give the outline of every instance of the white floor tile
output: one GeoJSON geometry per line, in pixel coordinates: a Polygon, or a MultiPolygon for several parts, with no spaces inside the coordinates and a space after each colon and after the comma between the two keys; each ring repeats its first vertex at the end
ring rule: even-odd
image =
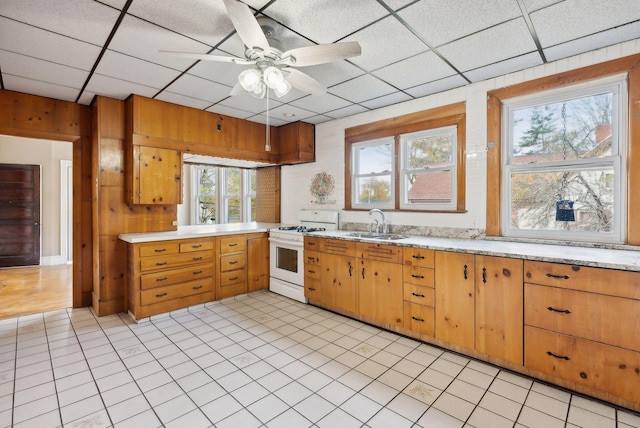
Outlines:
{"type": "Polygon", "coordinates": [[[316,422],[324,417],[335,409],[334,405],[320,396],[315,394],[313,394],[294,406],[295,410],[309,420],[315,423],[316,422]]]}
{"type": "Polygon", "coordinates": [[[319,421],[318,420],[317,426],[321,428],[358,428],[362,427],[362,422],[352,416],[341,409],[337,409],[332,412],[319,421]]]}
{"type": "Polygon", "coordinates": [[[386,428],[390,427],[399,428],[409,428],[413,426],[413,422],[386,408],[383,408],[367,422],[367,426],[374,428],[386,428]]]}
{"type": "Polygon", "coordinates": [[[248,410],[254,415],[263,423],[268,422],[287,410],[290,407],[284,402],[272,394],[267,396],[248,406],[248,410]]]}
{"type": "Polygon", "coordinates": [[[437,427],[440,428],[462,428],[465,423],[461,421],[433,407],[432,407],[422,416],[418,422],[418,425],[425,428],[437,427]]]}

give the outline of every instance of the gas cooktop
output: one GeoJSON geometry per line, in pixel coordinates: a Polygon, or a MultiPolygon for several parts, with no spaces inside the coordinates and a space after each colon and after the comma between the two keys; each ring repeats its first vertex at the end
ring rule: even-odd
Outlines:
{"type": "Polygon", "coordinates": [[[321,231],[325,231],[327,229],[323,227],[317,227],[295,226],[281,226],[283,227],[278,227],[278,230],[284,231],[288,231],[302,233],[321,231]]]}

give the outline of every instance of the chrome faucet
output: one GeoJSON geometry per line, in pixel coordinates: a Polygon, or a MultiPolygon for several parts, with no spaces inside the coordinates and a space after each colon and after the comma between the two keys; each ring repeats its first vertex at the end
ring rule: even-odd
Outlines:
{"type": "Polygon", "coordinates": [[[386,222],[384,213],[379,209],[372,209],[369,211],[369,215],[371,215],[374,213],[379,213],[381,217],[382,223],[383,224],[379,224],[377,220],[375,222],[375,233],[380,233],[380,226],[382,226],[382,229],[384,234],[388,233],[388,226],[386,222]]]}

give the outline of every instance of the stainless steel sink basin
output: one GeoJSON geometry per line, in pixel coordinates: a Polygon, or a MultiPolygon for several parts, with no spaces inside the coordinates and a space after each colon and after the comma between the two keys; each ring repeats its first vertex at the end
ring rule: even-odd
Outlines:
{"type": "Polygon", "coordinates": [[[407,236],[395,234],[387,234],[385,235],[377,235],[373,237],[373,239],[384,240],[396,240],[408,238],[407,236]]]}
{"type": "Polygon", "coordinates": [[[346,234],[346,236],[366,239],[385,240],[389,241],[403,239],[408,237],[404,235],[392,234],[375,234],[368,232],[351,232],[346,234]]]}

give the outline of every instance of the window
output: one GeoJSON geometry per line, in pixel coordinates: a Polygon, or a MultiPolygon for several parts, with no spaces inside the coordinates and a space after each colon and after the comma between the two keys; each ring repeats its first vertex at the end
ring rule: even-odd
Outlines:
{"type": "Polygon", "coordinates": [[[626,152],[625,124],[626,116],[623,100],[627,100],[626,87],[626,76],[619,76],[503,101],[503,152],[504,166],[502,170],[503,208],[501,219],[504,236],[584,241],[624,242],[624,211],[626,190],[624,157],[626,152]]]}
{"type": "Polygon", "coordinates": [[[193,180],[193,196],[192,216],[195,224],[208,224],[246,222],[255,221],[256,217],[255,207],[256,195],[256,171],[237,168],[196,165],[191,165],[193,180]]]}
{"type": "Polygon", "coordinates": [[[373,208],[424,211],[464,212],[465,182],[464,142],[465,136],[465,103],[460,103],[347,129],[345,135],[346,176],[345,209],[369,209],[373,208]]]}
{"type": "Polygon", "coordinates": [[[456,170],[457,134],[455,126],[451,126],[408,134],[400,135],[401,161],[401,180],[400,185],[402,198],[399,206],[404,209],[451,210],[456,209],[456,170]]]}

